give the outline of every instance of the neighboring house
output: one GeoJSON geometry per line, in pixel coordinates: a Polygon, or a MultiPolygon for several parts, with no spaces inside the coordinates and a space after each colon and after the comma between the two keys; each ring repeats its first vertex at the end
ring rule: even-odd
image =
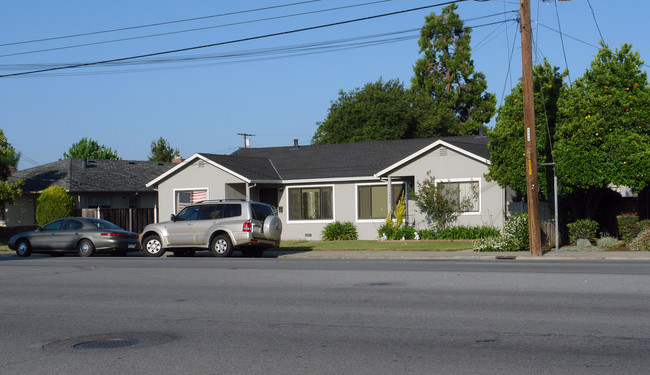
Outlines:
{"type": "MultiPolygon", "coordinates": [[[[377,239],[377,231],[403,192],[417,190],[418,183],[426,178],[429,170],[439,183],[451,184],[460,194],[473,197],[471,207],[459,216],[459,224],[502,226],[506,218],[508,194],[494,182],[487,182],[483,175],[488,172],[489,159],[488,138],[483,136],[470,136],[355,143],[301,146],[295,141],[293,147],[242,148],[229,155],[198,153],[149,182],[146,186],[158,188],[160,217],[164,220],[188,204],[206,199],[247,199],[258,200],[276,206],[283,223],[283,239],[320,239],[324,226],[333,221],[351,221],[358,229],[360,239],[377,239]],[[465,194],[475,188],[478,194],[465,194]]],[[[407,199],[407,222],[417,228],[427,228],[426,218],[411,199],[407,199]]]]}
{"type": "Polygon", "coordinates": [[[2,221],[6,227],[29,226],[36,225],[36,201],[41,192],[50,186],[57,185],[63,187],[69,194],[73,196],[78,210],[87,209],[110,209],[147,208],[152,209],[156,206],[158,198],[157,193],[153,188],[145,186],[147,182],[170,169],[177,164],[146,161],[66,159],[15,172],[9,178],[10,182],[22,179],[24,183],[22,199],[18,205],[5,204],[2,221]]]}

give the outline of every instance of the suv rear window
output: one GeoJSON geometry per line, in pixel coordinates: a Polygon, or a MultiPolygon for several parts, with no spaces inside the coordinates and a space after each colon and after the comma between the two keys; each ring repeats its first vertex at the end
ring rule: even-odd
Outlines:
{"type": "Polygon", "coordinates": [[[253,219],[261,221],[265,221],[266,217],[269,216],[274,215],[274,213],[272,207],[267,205],[262,204],[258,204],[252,203],[251,206],[252,211],[253,219]]]}

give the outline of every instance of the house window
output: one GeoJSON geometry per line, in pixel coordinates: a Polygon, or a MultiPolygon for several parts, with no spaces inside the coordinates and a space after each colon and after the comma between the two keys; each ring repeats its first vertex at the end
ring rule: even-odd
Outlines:
{"type": "Polygon", "coordinates": [[[443,188],[443,193],[446,200],[459,208],[460,212],[479,212],[479,181],[470,180],[468,181],[439,181],[438,184],[442,184],[443,188]]]}
{"type": "Polygon", "coordinates": [[[200,190],[190,190],[176,191],[175,196],[175,202],[176,212],[179,212],[188,205],[207,200],[207,189],[202,189],[200,190]]]}
{"type": "MultiPolygon", "coordinates": [[[[388,208],[387,185],[368,185],[364,186],[358,186],[358,219],[384,219],[388,216],[389,212],[388,208]]],[[[393,210],[399,201],[404,190],[404,184],[392,184],[392,205],[391,210],[393,210]]]]}
{"type": "Polygon", "coordinates": [[[308,187],[303,188],[289,188],[289,220],[331,220],[333,217],[333,187],[308,187]]]}
{"type": "Polygon", "coordinates": [[[111,201],[110,196],[89,196],[88,199],[88,207],[91,208],[96,208],[98,207],[103,208],[107,208],[111,207],[111,201]]]}

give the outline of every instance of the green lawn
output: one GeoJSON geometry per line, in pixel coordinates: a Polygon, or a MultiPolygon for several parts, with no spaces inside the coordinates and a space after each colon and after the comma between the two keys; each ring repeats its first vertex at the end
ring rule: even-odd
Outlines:
{"type": "Polygon", "coordinates": [[[385,241],[363,240],[355,240],[351,241],[281,241],[280,250],[294,251],[395,251],[454,251],[472,249],[473,241],[385,241]]]}

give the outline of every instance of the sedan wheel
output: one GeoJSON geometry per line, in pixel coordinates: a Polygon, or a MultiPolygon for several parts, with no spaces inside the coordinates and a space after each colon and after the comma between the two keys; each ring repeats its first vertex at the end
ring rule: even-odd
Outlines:
{"type": "Polygon", "coordinates": [[[210,247],[211,251],[215,257],[225,257],[230,256],[233,251],[233,247],[230,239],[228,235],[223,234],[215,237],[212,241],[210,247]]]}
{"type": "Polygon", "coordinates": [[[77,250],[80,257],[87,257],[91,256],[94,252],[95,248],[93,244],[90,240],[85,239],[79,242],[77,250]]]}
{"type": "Polygon", "coordinates": [[[162,245],[160,238],[156,235],[151,235],[146,238],[143,245],[143,249],[146,255],[152,257],[159,257],[163,255],[165,251],[162,245]]]}
{"type": "Polygon", "coordinates": [[[16,248],[16,252],[19,257],[26,257],[30,256],[32,252],[30,244],[25,240],[23,240],[18,243],[16,248]]]}

